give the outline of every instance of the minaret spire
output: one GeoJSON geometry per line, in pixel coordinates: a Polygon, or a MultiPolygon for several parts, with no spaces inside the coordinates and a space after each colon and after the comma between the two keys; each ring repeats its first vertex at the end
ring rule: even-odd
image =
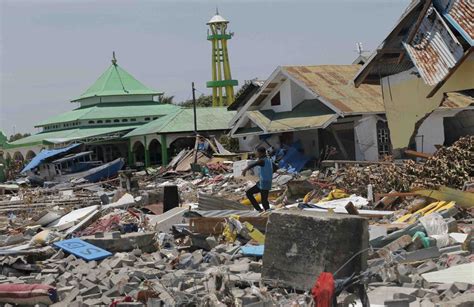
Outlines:
{"type": "Polygon", "coordinates": [[[230,105],[234,100],[234,86],[239,85],[237,80],[232,79],[230,65],[228,50],[228,42],[234,34],[227,32],[228,21],[219,14],[218,8],[216,5],[216,15],[211,18],[207,24],[209,26],[207,39],[211,42],[212,48],[211,64],[212,70],[212,81],[208,81],[206,84],[208,88],[212,88],[213,106],[221,106],[230,105]]]}
{"type": "Polygon", "coordinates": [[[115,67],[117,64],[117,60],[115,55],[115,51],[113,51],[112,59],[112,63],[115,67]]]}

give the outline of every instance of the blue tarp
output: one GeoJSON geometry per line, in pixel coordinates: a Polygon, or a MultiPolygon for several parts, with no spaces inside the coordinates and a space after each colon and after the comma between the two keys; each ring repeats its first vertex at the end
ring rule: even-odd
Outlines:
{"type": "Polygon", "coordinates": [[[298,140],[297,142],[293,143],[287,151],[285,155],[279,162],[279,167],[287,169],[290,173],[299,172],[306,164],[310,159],[310,158],[301,153],[302,149],[301,141],[298,140]]]}
{"type": "Polygon", "coordinates": [[[242,254],[245,256],[252,256],[259,257],[263,257],[264,249],[264,245],[257,245],[255,246],[251,245],[247,245],[241,247],[242,254]]]}
{"type": "Polygon", "coordinates": [[[73,144],[71,145],[63,148],[55,149],[44,149],[35,156],[24,168],[21,172],[22,173],[33,169],[40,165],[44,160],[53,157],[57,155],[66,153],[71,150],[81,145],[82,144],[73,144]]]}

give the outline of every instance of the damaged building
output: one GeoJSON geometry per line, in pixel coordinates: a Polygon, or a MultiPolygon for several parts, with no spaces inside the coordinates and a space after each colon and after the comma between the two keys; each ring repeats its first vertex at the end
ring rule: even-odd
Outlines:
{"type": "MultiPolygon", "coordinates": [[[[145,166],[166,164],[169,156],[182,148],[193,147],[194,139],[188,137],[193,130],[193,110],[174,105],[160,102],[163,93],[149,88],[136,79],[119,65],[114,55],[112,63],[102,75],[81,95],[71,101],[80,105],[71,111],[56,115],[34,126],[43,130],[39,133],[2,145],[5,160],[21,164],[32,159],[43,149],[59,148],[67,146],[73,143],[84,143],[84,150],[93,152],[92,159],[104,162],[110,162],[122,156],[130,166],[145,166]],[[133,133],[137,128],[142,128],[133,133]]],[[[202,117],[199,121],[198,125],[202,133],[211,133],[218,136],[228,130],[228,122],[233,113],[221,108],[216,108],[209,111],[198,108],[198,116],[202,117]]]]}
{"type": "MultiPolygon", "coordinates": [[[[391,137],[385,114],[382,91],[378,85],[363,84],[356,88],[351,81],[354,75],[361,69],[362,65],[285,66],[278,67],[265,82],[250,81],[229,109],[238,111],[230,123],[232,136],[238,138],[242,150],[252,150],[256,145],[265,143],[275,148],[296,146],[309,160],[316,161],[326,159],[360,160],[377,161],[392,153],[391,137]]],[[[455,114],[467,106],[458,104],[461,98],[455,95],[450,95],[450,100],[435,110],[441,114],[455,114]]],[[[425,148],[433,147],[438,143],[427,138],[423,141],[425,148]]],[[[435,122],[436,127],[441,126],[435,122]]]]}
{"type": "Polygon", "coordinates": [[[463,135],[472,135],[474,131],[473,91],[474,87],[473,73],[474,69],[473,41],[474,31],[472,2],[460,0],[448,1],[444,0],[418,0],[411,3],[396,25],[354,78],[355,87],[375,84],[381,87],[386,115],[391,134],[392,148],[399,149],[408,148],[430,154],[435,152],[437,145],[449,145],[463,135]]]}
{"type": "Polygon", "coordinates": [[[231,136],[239,138],[241,149],[249,150],[263,141],[276,148],[300,143],[304,154],[315,159],[328,156],[330,148],[336,148],[337,152],[331,158],[344,159],[358,159],[378,160],[379,156],[384,154],[384,145],[377,140],[376,130],[377,124],[380,130],[384,129],[383,107],[380,89],[371,85],[365,85],[358,89],[350,85],[349,81],[359,68],[359,65],[321,65],[319,66],[281,66],[276,69],[256,93],[249,98],[245,103],[239,102],[239,97],[235,102],[242,104],[231,122],[231,136]],[[368,130],[366,126],[369,122],[372,127],[368,130]],[[357,125],[362,125],[363,129],[358,129],[357,125]]]}

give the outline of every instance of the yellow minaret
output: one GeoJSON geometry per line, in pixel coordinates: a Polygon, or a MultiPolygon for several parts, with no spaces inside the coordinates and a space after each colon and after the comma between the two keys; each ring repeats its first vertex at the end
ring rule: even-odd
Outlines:
{"type": "Polygon", "coordinates": [[[212,42],[212,81],[207,81],[207,87],[212,88],[213,106],[223,106],[231,104],[234,100],[234,89],[233,87],[238,85],[238,80],[232,80],[229,59],[227,44],[227,41],[231,39],[234,33],[228,33],[226,32],[229,21],[226,20],[221,16],[216,8],[216,15],[211,18],[207,24],[210,28],[207,39],[212,42]],[[223,92],[225,89],[225,96],[223,92]]]}

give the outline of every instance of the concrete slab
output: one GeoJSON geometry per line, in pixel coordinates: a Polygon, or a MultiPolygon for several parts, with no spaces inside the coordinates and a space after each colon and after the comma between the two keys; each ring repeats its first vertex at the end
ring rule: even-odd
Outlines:
{"type": "Polygon", "coordinates": [[[160,215],[147,215],[151,226],[152,224],[157,232],[167,232],[171,229],[174,224],[184,223],[185,221],[183,217],[184,212],[188,211],[188,208],[176,207],[160,215]]]}
{"type": "Polygon", "coordinates": [[[449,283],[460,282],[465,283],[474,284],[474,262],[470,262],[472,263],[463,264],[451,267],[447,269],[434,272],[426,273],[421,275],[427,282],[434,283],[449,283]]]}
{"type": "Polygon", "coordinates": [[[130,233],[124,234],[119,237],[114,237],[109,233],[104,234],[104,237],[100,238],[96,238],[95,236],[86,236],[80,238],[89,243],[112,252],[124,252],[131,251],[136,248],[139,248],[146,252],[152,252],[156,251],[155,240],[155,232],[148,232],[142,233],[136,232],[134,233],[130,233]]]}
{"type": "Polygon", "coordinates": [[[342,268],[336,278],[340,278],[351,275],[355,271],[365,270],[367,263],[367,253],[355,254],[368,248],[368,223],[366,219],[356,216],[330,214],[305,211],[287,211],[285,212],[274,212],[270,214],[267,226],[262,274],[263,280],[271,284],[276,284],[286,287],[301,290],[306,290],[310,289],[321,272],[326,271],[335,272],[342,268]],[[357,255],[347,265],[343,266],[353,255],[357,255]]]}

